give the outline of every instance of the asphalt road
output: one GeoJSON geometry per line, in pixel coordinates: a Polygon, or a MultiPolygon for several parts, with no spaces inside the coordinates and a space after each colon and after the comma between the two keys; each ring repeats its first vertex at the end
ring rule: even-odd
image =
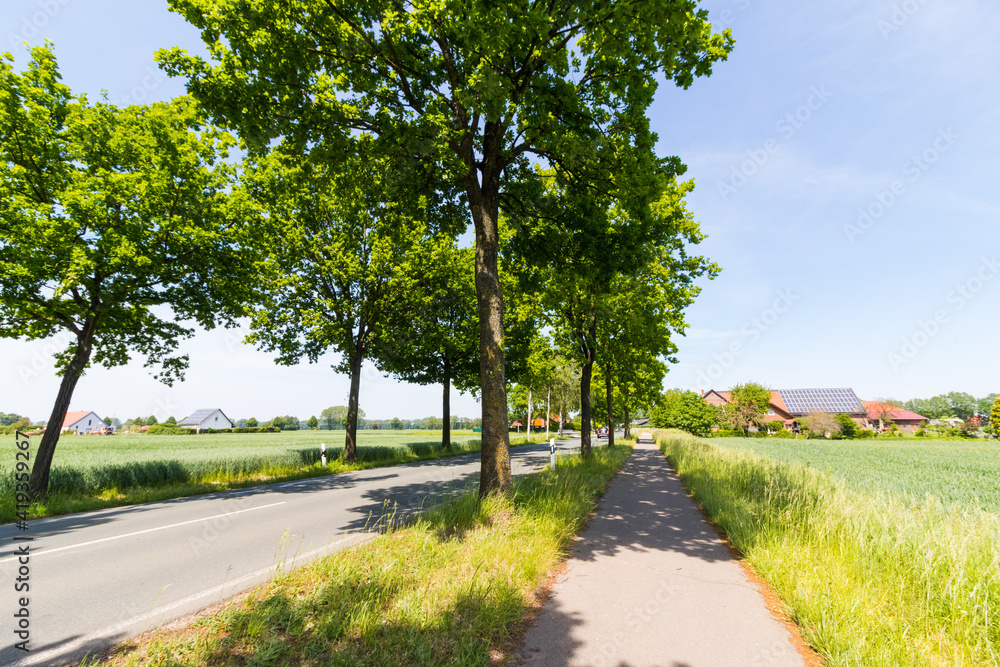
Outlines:
{"type": "MultiPolygon", "coordinates": [[[[277,570],[299,566],[313,559],[370,539],[390,515],[401,519],[447,495],[469,489],[478,482],[479,454],[472,454],[397,466],[367,470],[234,491],[30,521],[25,532],[10,523],[0,528],[0,665],[64,664],[98,652],[125,639],[224,600],[270,579],[277,570]],[[29,653],[16,649],[21,597],[28,597],[29,653]],[[27,575],[16,550],[29,544],[27,575]],[[14,591],[18,583],[31,586],[27,592],[14,591]]],[[[548,463],[548,445],[512,448],[512,471],[519,476],[539,469],[548,463]]],[[[557,443],[567,454],[579,440],[557,443]]]]}

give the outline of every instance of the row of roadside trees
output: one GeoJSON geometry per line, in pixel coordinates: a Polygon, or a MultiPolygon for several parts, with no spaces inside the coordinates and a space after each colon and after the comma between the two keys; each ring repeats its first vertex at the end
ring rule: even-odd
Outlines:
{"type": "MultiPolygon", "coordinates": [[[[0,336],[34,339],[69,331],[74,341],[56,361],[63,379],[48,423],[61,423],[79,378],[92,363],[119,366],[138,353],[166,384],[182,377],[188,361],[175,350],[195,327],[234,326],[250,318],[250,341],[288,365],[336,350],[351,381],[346,420],[345,459],[355,458],[361,367],[365,359],[406,380],[442,383],[447,444],[449,384],[476,392],[481,399],[483,438],[480,494],[510,492],[507,387],[531,375],[538,330],[550,331],[554,349],[579,364],[582,419],[588,427],[591,383],[604,382],[608,413],[642,403],[653,382],[625,382],[647,367],[660,374],[700,275],[714,275],[715,266],[686,250],[702,236],[682,202],[689,188],[679,159],[658,157],[646,112],[663,80],[687,88],[733,48],[729,33],[715,34],[694,0],[628,3],[560,2],[541,5],[498,3],[488,12],[426,5],[399,12],[380,2],[351,6],[270,0],[246,7],[174,1],[169,6],[202,31],[210,60],[173,48],[156,54],[166,72],[187,79],[189,98],[123,108],[74,94],[61,82],[51,47],[35,47],[27,71],[14,73],[10,56],[0,64],[0,169],[0,336]],[[476,247],[460,248],[455,241],[472,219],[476,247]]],[[[53,428],[41,440],[31,477],[31,494],[44,496],[58,435],[53,428]]]]}

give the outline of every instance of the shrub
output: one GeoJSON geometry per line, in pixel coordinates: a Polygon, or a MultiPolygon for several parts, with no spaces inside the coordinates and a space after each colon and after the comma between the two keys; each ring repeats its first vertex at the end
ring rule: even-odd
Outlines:
{"type": "Polygon", "coordinates": [[[914,435],[917,437],[924,437],[927,435],[925,430],[922,428],[920,428],[915,431],[914,435]]]}
{"type": "Polygon", "coordinates": [[[875,433],[869,429],[859,429],[856,435],[856,438],[861,439],[871,439],[875,437],[875,433]]]}
{"type": "Polygon", "coordinates": [[[155,424],[148,427],[147,435],[188,435],[193,433],[193,431],[182,427],[163,424],[155,424]]]}

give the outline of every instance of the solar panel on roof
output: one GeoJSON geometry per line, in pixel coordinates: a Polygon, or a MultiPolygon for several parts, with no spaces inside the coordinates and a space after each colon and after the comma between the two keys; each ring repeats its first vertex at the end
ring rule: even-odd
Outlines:
{"type": "Polygon", "coordinates": [[[851,389],[796,389],[792,390],[777,390],[791,414],[807,414],[811,412],[818,412],[852,414],[865,413],[866,409],[851,389]]]}

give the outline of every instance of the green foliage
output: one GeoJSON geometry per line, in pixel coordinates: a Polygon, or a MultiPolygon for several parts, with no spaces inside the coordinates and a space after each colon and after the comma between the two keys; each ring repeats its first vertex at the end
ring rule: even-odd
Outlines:
{"type": "Polygon", "coordinates": [[[319,425],[319,421],[315,415],[314,415],[309,418],[307,423],[308,427],[312,430],[317,429],[319,425]]]}
{"type": "MultiPolygon", "coordinates": [[[[402,7],[388,0],[351,4],[268,0],[252,4],[173,0],[169,5],[202,32],[212,63],[178,48],[158,52],[157,59],[170,74],[188,77],[190,91],[218,121],[238,130],[253,153],[265,153],[278,144],[288,152],[309,150],[309,161],[344,174],[361,173],[360,179],[384,179],[383,202],[409,201],[416,190],[436,209],[460,201],[468,215],[430,215],[422,219],[472,220],[476,231],[476,286],[480,311],[481,373],[484,434],[482,493],[511,491],[507,452],[504,305],[498,261],[501,233],[500,211],[513,218],[542,195],[544,179],[531,163],[542,160],[578,193],[608,191],[621,200],[623,216],[642,224],[666,181],[683,170],[678,158],[658,159],[646,113],[662,80],[686,88],[727,57],[734,44],[729,31],[714,35],[706,12],[693,0],[651,0],[642,4],[568,0],[547,3],[498,2],[482,6],[463,3],[412,3],[402,7]],[[355,165],[360,156],[394,157],[375,177],[355,165]]],[[[581,238],[590,236],[592,216],[575,219],[563,215],[581,238]]],[[[605,245],[610,254],[620,255],[622,249],[605,245]]]]}
{"type": "Polygon", "coordinates": [[[991,425],[995,430],[1000,428],[1000,395],[993,400],[990,411],[990,419],[991,425]]]}
{"type": "Polygon", "coordinates": [[[744,433],[749,433],[750,426],[761,426],[770,407],[771,390],[763,385],[750,382],[735,385],[730,391],[731,401],[723,407],[725,418],[744,433]]]}
{"type": "MultiPolygon", "coordinates": [[[[92,362],[109,368],[126,364],[138,353],[166,385],[183,377],[188,357],[174,355],[181,339],[192,336],[195,325],[211,330],[219,322],[230,324],[244,314],[251,284],[252,258],[239,246],[236,230],[243,219],[239,199],[229,195],[237,168],[226,162],[234,138],[205,125],[205,118],[190,98],[121,109],[103,101],[93,104],[62,84],[51,45],[32,48],[27,72],[14,73],[10,54],[0,55],[0,337],[34,341],[67,332],[72,342],[56,356],[56,370],[63,378],[49,422],[62,423],[77,382],[92,362]]],[[[30,494],[44,496],[58,436],[56,428],[45,432],[31,475],[30,494]]]]}
{"type": "Polygon", "coordinates": [[[193,432],[188,429],[175,425],[171,425],[164,423],[166,424],[155,424],[150,426],[146,432],[147,435],[189,435],[193,432]]]}
{"type": "Polygon", "coordinates": [[[258,421],[255,417],[251,417],[247,420],[246,424],[248,428],[253,428],[258,426],[258,421]]]}
{"type": "Polygon", "coordinates": [[[0,426],[8,426],[13,424],[18,420],[22,419],[22,416],[14,413],[0,413],[0,426]]]}
{"type": "Polygon", "coordinates": [[[715,415],[714,407],[706,402],[697,392],[672,389],[664,392],[658,404],[653,409],[651,413],[651,423],[654,428],[673,428],[683,430],[695,435],[706,436],[710,434],[715,415]]]}
{"type": "Polygon", "coordinates": [[[840,428],[839,433],[840,437],[847,439],[853,439],[857,437],[859,431],[861,430],[855,421],[845,414],[837,414],[835,418],[840,428]]]}
{"type": "Polygon", "coordinates": [[[158,421],[155,415],[150,415],[145,421],[145,425],[150,426],[157,425],[158,421]]]}
{"type": "Polygon", "coordinates": [[[405,381],[420,384],[443,384],[447,379],[463,390],[475,388],[479,380],[479,331],[474,278],[474,250],[470,248],[459,249],[451,239],[437,236],[413,249],[399,271],[405,283],[400,286],[399,301],[391,310],[376,342],[376,363],[381,370],[388,372],[405,381]]]}

